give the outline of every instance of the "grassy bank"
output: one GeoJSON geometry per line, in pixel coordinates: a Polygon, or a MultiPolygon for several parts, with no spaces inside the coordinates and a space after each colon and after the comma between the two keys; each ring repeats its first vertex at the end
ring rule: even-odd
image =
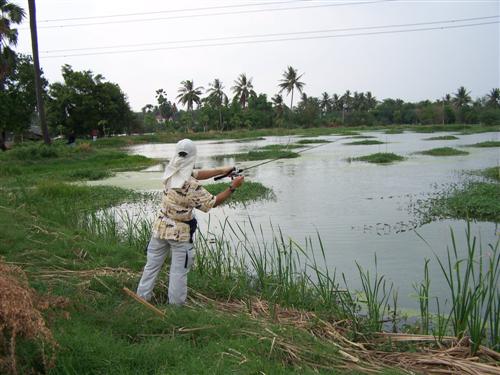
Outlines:
{"type": "Polygon", "coordinates": [[[486,142],[475,143],[477,144],[467,145],[470,147],[485,148],[496,147],[500,147],[500,141],[484,141],[486,142]]]}
{"type": "Polygon", "coordinates": [[[398,161],[401,161],[405,159],[404,157],[393,153],[374,153],[376,154],[372,154],[359,157],[349,158],[348,161],[365,161],[371,163],[382,164],[386,164],[398,161]]]}

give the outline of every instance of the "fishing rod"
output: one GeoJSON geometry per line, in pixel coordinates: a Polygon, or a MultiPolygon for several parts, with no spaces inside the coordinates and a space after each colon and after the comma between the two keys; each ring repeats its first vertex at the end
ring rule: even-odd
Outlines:
{"type": "MultiPolygon", "coordinates": [[[[238,169],[235,167],[229,172],[223,175],[217,176],[213,179],[216,181],[222,179],[229,176],[232,180],[235,177],[240,176],[244,172],[257,167],[285,158],[283,155],[279,157],[275,158],[258,163],[243,169],[238,169]]],[[[329,142],[322,143],[318,145],[312,146],[296,152],[299,154],[316,148],[317,148],[349,138],[350,137],[344,137],[333,141],[329,142]]]]}

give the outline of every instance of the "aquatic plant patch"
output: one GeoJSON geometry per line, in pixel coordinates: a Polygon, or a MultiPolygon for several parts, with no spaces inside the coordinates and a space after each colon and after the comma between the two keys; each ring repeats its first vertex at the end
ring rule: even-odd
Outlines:
{"type": "Polygon", "coordinates": [[[420,154],[434,156],[450,156],[462,155],[466,155],[470,154],[466,151],[458,150],[453,148],[447,147],[443,147],[439,148],[436,148],[424,151],[418,152],[420,154]]]}
{"type": "Polygon", "coordinates": [[[258,148],[258,151],[285,151],[289,149],[303,148],[303,146],[296,144],[270,144],[272,145],[268,145],[258,148]]]}
{"type": "Polygon", "coordinates": [[[298,144],[313,144],[326,143],[330,143],[332,142],[327,140],[321,139],[305,139],[297,141],[298,144]]]}
{"type": "Polygon", "coordinates": [[[216,159],[233,158],[237,161],[251,161],[272,159],[283,158],[295,158],[300,156],[298,153],[280,149],[282,150],[276,150],[251,151],[247,153],[227,154],[223,155],[219,155],[215,157],[216,159]]]}
{"type": "Polygon", "coordinates": [[[488,168],[484,170],[481,171],[480,174],[485,177],[490,179],[495,180],[500,182],[500,166],[495,166],[497,167],[488,168]]]}
{"type": "Polygon", "coordinates": [[[389,129],[385,131],[385,134],[400,134],[404,133],[404,130],[402,129],[397,128],[393,129],[389,129]]]}
{"type": "Polygon", "coordinates": [[[455,140],[459,139],[458,137],[451,135],[447,135],[445,136],[440,136],[434,137],[426,138],[422,139],[428,141],[441,140],[455,140]]]}
{"type": "MultiPolygon", "coordinates": [[[[261,200],[271,200],[276,198],[276,197],[272,189],[265,186],[259,182],[245,181],[245,183],[238,188],[235,193],[232,194],[231,199],[227,201],[228,204],[235,203],[244,203],[261,200]]],[[[203,185],[211,194],[215,195],[227,189],[229,184],[223,181],[222,183],[218,183],[203,185]]]]}
{"type": "Polygon", "coordinates": [[[378,140],[366,139],[368,140],[355,141],[346,143],[342,143],[345,145],[377,145],[384,144],[384,142],[378,140]]]}
{"type": "Polygon", "coordinates": [[[493,147],[500,147],[500,141],[484,141],[486,142],[482,142],[474,144],[468,145],[468,147],[488,148],[493,147]]]}
{"type": "Polygon", "coordinates": [[[498,183],[476,182],[467,182],[460,186],[451,186],[438,193],[436,196],[419,202],[417,209],[415,212],[420,218],[421,222],[429,222],[433,220],[445,218],[472,220],[478,220],[494,222],[500,222],[500,186],[498,183]]]}
{"type": "Polygon", "coordinates": [[[354,136],[352,136],[348,138],[355,139],[372,139],[377,137],[373,136],[359,135],[358,135],[354,136]]]}
{"type": "Polygon", "coordinates": [[[405,157],[392,153],[374,153],[376,154],[372,154],[359,157],[349,158],[348,161],[367,161],[365,162],[384,164],[405,160],[405,157]]]}

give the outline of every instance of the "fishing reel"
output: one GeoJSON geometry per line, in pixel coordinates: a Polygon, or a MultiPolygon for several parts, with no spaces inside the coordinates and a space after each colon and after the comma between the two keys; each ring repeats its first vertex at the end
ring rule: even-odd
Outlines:
{"type": "Polygon", "coordinates": [[[219,180],[227,177],[232,179],[230,180],[232,180],[237,177],[242,175],[243,171],[243,169],[237,169],[236,167],[232,167],[234,168],[228,173],[224,175],[216,176],[214,179],[214,181],[218,181],[219,180]]]}

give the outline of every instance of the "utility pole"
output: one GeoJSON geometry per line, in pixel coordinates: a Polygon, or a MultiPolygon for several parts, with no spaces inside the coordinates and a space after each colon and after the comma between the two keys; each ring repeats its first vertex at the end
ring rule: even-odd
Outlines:
{"type": "Polygon", "coordinates": [[[46,122],[44,105],[43,98],[43,94],[41,82],[41,76],[39,60],[38,49],[37,31],[36,20],[36,13],[35,0],[28,0],[29,10],[30,25],[32,46],[32,51],[34,64],[35,84],[36,97],[37,101],[37,106],[40,123],[41,128],[45,144],[49,145],[51,143],[46,122]]]}

